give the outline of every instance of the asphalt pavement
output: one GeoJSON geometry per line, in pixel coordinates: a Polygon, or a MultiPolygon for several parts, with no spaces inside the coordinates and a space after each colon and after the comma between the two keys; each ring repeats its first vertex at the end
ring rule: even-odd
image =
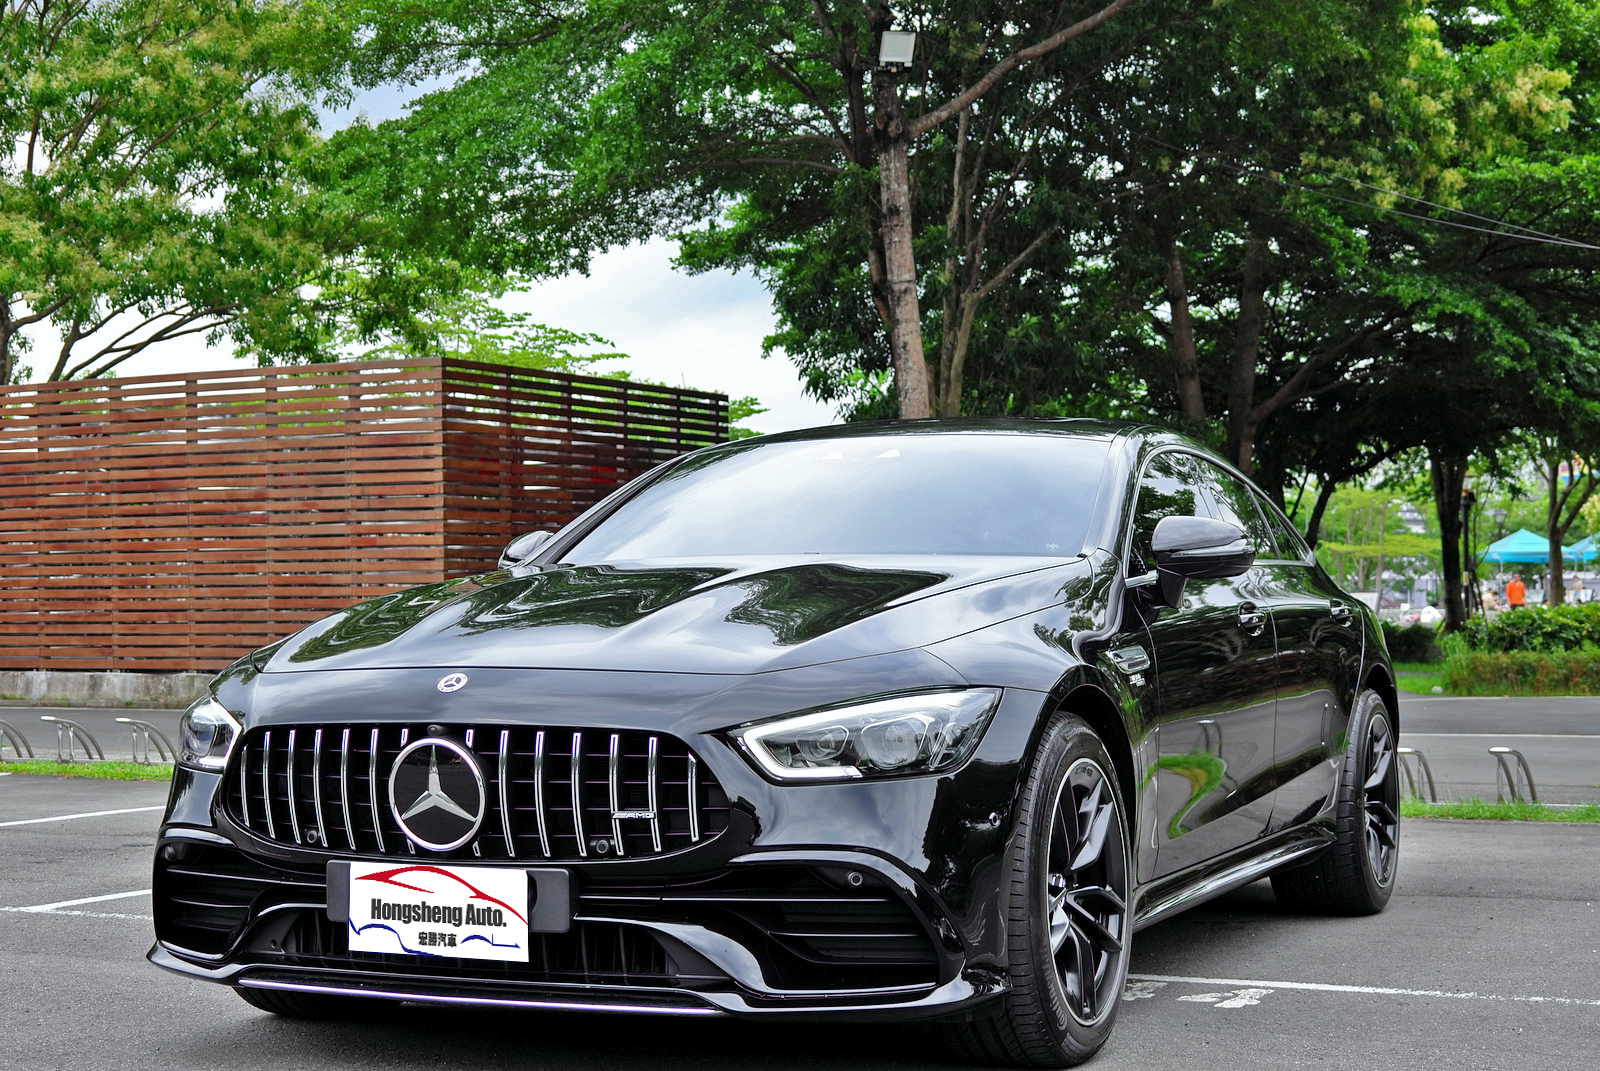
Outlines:
{"type": "MultiPolygon", "coordinates": [[[[0,704],[0,721],[4,721],[20,734],[33,749],[37,758],[55,760],[59,753],[64,755],[57,727],[52,723],[40,720],[42,716],[71,720],[87,730],[109,759],[131,760],[134,756],[134,731],[132,726],[118,723],[117,718],[139,719],[156,726],[169,742],[176,744],[178,724],[183,712],[173,709],[46,707],[0,704]]],[[[10,745],[2,745],[0,749],[0,758],[14,758],[10,745]]],[[[78,757],[83,758],[83,745],[75,742],[78,757]]],[[[159,757],[153,748],[151,759],[159,757]]]]}
{"type": "Polygon", "coordinates": [[[1494,698],[1432,697],[1402,693],[1399,712],[1400,744],[1420,751],[1429,761],[1441,799],[1497,799],[1497,760],[1487,749],[1500,746],[1514,748],[1526,758],[1540,802],[1570,804],[1600,801],[1600,697],[1494,698]]]}
{"type": "MultiPolygon", "coordinates": [[[[1410,821],[1403,826],[1400,883],[1386,913],[1362,920],[1298,916],[1281,911],[1263,882],[1139,933],[1122,1018],[1093,1068],[1114,1071],[1174,1066],[1222,1066],[1234,1071],[1312,1068],[1411,1071],[1420,1067],[1470,1067],[1478,1071],[1588,1071],[1600,1049],[1600,825],[1410,821]]],[[[319,1024],[280,1020],[249,1008],[225,989],[161,972],[143,961],[150,942],[149,862],[166,785],[12,776],[0,775],[0,1062],[6,1069],[306,1069],[640,1069],[932,1068],[953,1066],[928,1032],[915,1027],[776,1024],[411,1007],[378,1024],[319,1024]]]]}

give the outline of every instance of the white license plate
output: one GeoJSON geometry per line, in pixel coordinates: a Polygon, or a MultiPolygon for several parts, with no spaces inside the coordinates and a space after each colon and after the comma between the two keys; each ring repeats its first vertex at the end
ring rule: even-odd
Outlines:
{"type": "Polygon", "coordinates": [[[451,866],[420,863],[351,863],[349,874],[349,943],[350,951],[522,962],[529,960],[529,877],[522,869],[451,866]]]}

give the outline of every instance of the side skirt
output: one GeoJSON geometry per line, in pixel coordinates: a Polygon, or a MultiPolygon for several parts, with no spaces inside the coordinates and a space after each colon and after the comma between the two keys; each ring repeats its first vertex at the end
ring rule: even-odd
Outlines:
{"type": "Polygon", "coordinates": [[[1135,930],[1142,929],[1163,919],[1255,881],[1301,857],[1308,856],[1326,848],[1334,840],[1332,831],[1321,824],[1288,831],[1160,881],[1140,890],[1136,901],[1135,930]]]}

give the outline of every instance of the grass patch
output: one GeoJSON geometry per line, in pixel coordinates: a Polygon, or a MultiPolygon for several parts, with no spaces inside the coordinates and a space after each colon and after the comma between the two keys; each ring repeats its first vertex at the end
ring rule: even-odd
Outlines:
{"type": "Polygon", "coordinates": [[[1600,695],[1600,650],[1545,652],[1526,650],[1488,652],[1471,650],[1452,653],[1444,665],[1446,693],[1473,696],[1543,696],[1600,695]]]}
{"type": "Polygon", "coordinates": [[[50,775],[71,778],[89,778],[128,781],[167,781],[171,779],[174,767],[170,764],[155,764],[149,765],[116,761],[65,763],[43,760],[18,760],[0,762],[0,772],[35,775],[50,775]]]}
{"type": "Polygon", "coordinates": [[[1431,690],[1436,686],[1442,688],[1444,694],[1452,694],[1449,684],[1443,672],[1444,668],[1441,663],[1407,662],[1392,662],[1395,671],[1397,687],[1401,690],[1417,694],[1436,694],[1431,690]]]}
{"type": "Polygon", "coordinates": [[[1408,818],[1441,818],[1504,821],[1530,821],[1600,823],[1600,804],[1593,803],[1558,809],[1535,803],[1498,803],[1479,800],[1470,800],[1433,804],[1407,798],[1401,802],[1401,816],[1408,818]]]}

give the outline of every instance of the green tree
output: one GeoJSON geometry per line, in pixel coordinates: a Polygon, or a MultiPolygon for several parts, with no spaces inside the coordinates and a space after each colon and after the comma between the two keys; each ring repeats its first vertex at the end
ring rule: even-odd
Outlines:
{"type": "Polygon", "coordinates": [[[628,238],[703,225],[685,253],[691,267],[752,263],[770,277],[783,271],[770,259],[797,242],[846,251],[846,261],[824,266],[855,308],[836,308],[842,332],[892,369],[901,416],[920,417],[959,406],[962,359],[975,310],[997,287],[1010,283],[1057,229],[1050,190],[1032,170],[1058,137],[1059,100],[1068,92],[1057,58],[1063,49],[1113,20],[1132,0],[1072,4],[765,2],[728,0],[691,9],[654,0],[595,0],[522,9],[485,8],[466,0],[396,17],[386,9],[356,4],[373,37],[352,68],[367,81],[449,72],[459,80],[424,99],[408,121],[390,125],[399,167],[425,175],[442,166],[461,179],[453,201],[465,251],[493,270],[537,271],[583,262],[594,249],[628,238]],[[918,273],[919,244],[942,223],[949,237],[931,259],[944,267],[940,318],[953,325],[938,349],[945,384],[931,383],[924,352],[926,272],[918,273]],[[892,27],[919,31],[916,62],[903,79],[876,62],[877,38],[892,27]],[[948,173],[948,196],[930,213],[917,186],[925,155],[948,173]],[[1004,216],[1031,234],[1019,244],[994,241],[1004,216]]]}
{"type": "Polygon", "coordinates": [[[1533,435],[1531,445],[1540,463],[1540,475],[1545,484],[1546,496],[1545,527],[1550,565],[1549,602],[1557,606],[1565,601],[1565,577],[1562,550],[1569,533],[1581,517],[1583,509],[1600,489],[1600,472],[1593,467],[1600,459],[1600,404],[1584,400],[1567,402],[1560,426],[1533,435]]]}
{"type": "Polygon", "coordinates": [[[1411,532],[1405,525],[1401,508],[1405,497],[1399,490],[1381,486],[1374,488],[1343,487],[1333,496],[1325,519],[1330,533],[1317,547],[1318,557],[1334,576],[1352,590],[1381,590],[1383,573],[1394,570],[1413,577],[1424,571],[1437,568],[1440,546],[1437,535],[1411,532]]]}
{"type": "Polygon", "coordinates": [[[340,93],[336,70],[324,60],[349,45],[349,32],[323,5],[282,0],[106,0],[97,4],[15,0],[0,7],[0,139],[9,149],[0,159],[0,383],[33,373],[51,380],[104,376],[142,350],[197,334],[263,359],[327,359],[340,324],[352,324],[368,336],[383,326],[410,330],[414,310],[461,287],[460,271],[448,255],[422,258],[414,223],[388,212],[385,191],[371,182],[348,182],[344,173],[360,156],[332,154],[317,134],[315,105],[322,95],[340,93]],[[46,328],[60,336],[60,344],[29,369],[18,360],[46,328]]]}

